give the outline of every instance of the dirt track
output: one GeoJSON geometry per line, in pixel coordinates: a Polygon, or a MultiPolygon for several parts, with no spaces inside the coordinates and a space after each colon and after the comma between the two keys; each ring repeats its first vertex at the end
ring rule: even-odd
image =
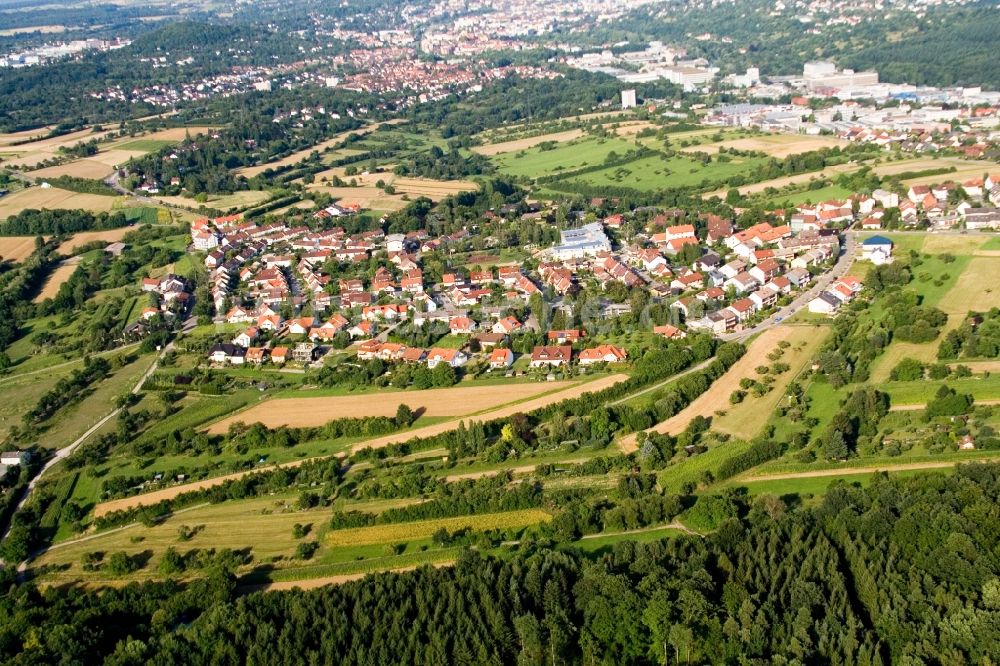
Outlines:
{"type": "MultiPolygon", "coordinates": [[[[710,417],[717,411],[730,409],[729,397],[732,392],[737,389],[742,378],[757,376],[754,370],[757,366],[771,364],[766,357],[780,341],[789,339],[795,332],[795,328],[782,325],[768,329],[753,341],[744,356],[738,361],[704,393],[674,416],[648,430],[660,433],[675,434],[683,430],[696,415],[710,417]]],[[[619,440],[618,445],[623,452],[630,453],[637,449],[636,439],[638,435],[634,433],[619,440]]]]}
{"type": "Polygon", "coordinates": [[[782,473],[740,477],[738,481],[749,482],[754,482],[835,476],[843,476],[881,472],[894,472],[912,470],[934,469],[947,468],[960,464],[995,461],[996,458],[980,458],[961,460],[909,463],[860,467],[850,467],[799,472],[782,473]]]}

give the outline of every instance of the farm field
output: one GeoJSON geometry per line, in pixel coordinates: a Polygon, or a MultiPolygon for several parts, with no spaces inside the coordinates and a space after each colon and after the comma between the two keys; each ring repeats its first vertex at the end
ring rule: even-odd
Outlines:
{"type": "MultiPolygon", "coordinates": [[[[327,531],[325,525],[329,518],[329,509],[295,509],[295,499],[290,497],[263,498],[197,506],[183,510],[150,528],[132,527],[56,544],[34,562],[34,566],[59,565],[62,570],[53,578],[102,578],[101,574],[89,575],[78,568],[84,553],[96,551],[106,553],[123,551],[133,556],[143,555],[149,564],[139,577],[155,579],[159,559],[168,548],[173,547],[183,553],[196,548],[251,549],[255,565],[278,560],[278,578],[313,577],[326,568],[369,567],[365,560],[373,559],[381,565],[385,559],[383,546],[388,544],[429,545],[431,535],[443,528],[453,532],[465,529],[484,530],[521,528],[549,521],[551,514],[539,509],[530,509],[387,524],[327,531]],[[310,526],[310,535],[305,540],[319,543],[319,550],[309,562],[294,559],[294,551],[299,542],[291,534],[296,523],[310,526]],[[177,534],[183,525],[195,533],[191,538],[181,543],[177,534]]],[[[390,507],[385,501],[374,503],[353,503],[342,508],[375,513],[390,507]],[[366,505],[382,504],[384,509],[366,505]]],[[[413,502],[408,500],[394,503],[400,506],[413,502]]]]}
{"type": "MultiPolygon", "coordinates": [[[[732,392],[739,388],[739,381],[745,377],[755,377],[754,367],[771,363],[766,356],[774,350],[779,342],[798,340],[804,335],[803,330],[815,336],[815,329],[788,325],[780,325],[771,328],[759,335],[750,345],[743,357],[727,370],[725,374],[715,381],[710,389],[697,398],[677,414],[650,429],[655,432],[674,434],[681,432],[694,417],[700,415],[710,419],[717,411],[725,411],[730,408],[729,397],[732,392]]],[[[619,440],[621,450],[628,453],[636,450],[636,434],[631,434],[619,440]]]]}
{"type": "MultiPolygon", "coordinates": [[[[529,412],[560,401],[578,397],[588,392],[602,390],[628,378],[624,374],[616,374],[581,383],[563,390],[517,402],[476,414],[477,420],[484,421],[509,417],[518,412],[529,412]]],[[[172,487],[141,495],[100,503],[95,509],[95,515],[156,503],[164,499],[169,499],[188,491],[212,487],[262,470],[261,469],[236,473],[172,487]]],[[[455,429],[458,424],[455,420],[448,420],[429,425],[359,442],[350,446],[349,451],[354,452],[366,448],[378,449],[413,438],[428,437],[455,429]]],[[[306,459],[281,464],[276,467],[292,467],[302,464],[306,459]]]]}
{"type": "Polygon", "coordinates": [[[486,156],[490,156],[530,149],[542,143],[549,142],[561,143],[573,140],[583,136],[584,132],[580,128],[566,131],[552,133],[472,147],[473,152],[486,156]]]}
{"type": "Polygon", "coordinates": [[[79,260],[75,258],[61,262],[59,266],[49,275],[40,291],[34,298],[33,302],[38,303],[48,298],[54,297],[58,292],[61,286],[74,272],[79,264],[79,260]]]}
{"type": "Polygon", "coordinates": [[[15,141],[23,141],[46,131],[42,129],[32,131],[19,138],[8,139],[4,152],[10,153],[14,156],[4,161],[5,164],[30,168],[43,161],[61,156],[59,149],[64,147],[68,148],[78,143],[103,138],[113,130],[107,130],[95,132],[89,128],[53,137],[38,138],[38,140],[12,145],[15,141]]]}
{"type": "Polygon", "coordinates": [[[617,136],[624,137],[633,137],[644,130],[651,128],[657,128],[658,126],[648,121],[638,120],[636,121],[615,122],[603,125],[605,127],[612,130],[617,136]]]}
{"type": "MultiPolygon", "coordinates": [[[[791,344],[779,361],[791,366],[790,370],[777,376],[770,392],[759,399],[749,395],[742,402],[727,409],[725,415],[713,419],[712,430],[730,434],[737,438],[750,439],[757,435],[764,427],[771,416],[776,406],[784,397],[786,388],[814,357],[817,350],[827,336],[828,327],[817,328],[812,326],[789,326],[793,333],[785,340],[791,344]]],[[[756,373],[747,376],[761,377],[756,373]]],[[[765,359],[765,364],[770,363],[765,359]]]]}
{"type": "MultiPolygon", "coordinates": [[[[761,163],[761,158],[750,158],[734,157],[728,162],[714,162],[708,165],[703,165],[695,160],[677,156],[667,159],[660,156],[651,156],[621,165],[583,174],[566,182],[583,182],[591,185],[602,186],[616,185],[643,191],[669,187],[686,187],[697,186],[705,182],[720,181],[753,169],[761,163]]],[[[559,182],[547,184],[554,189],[559,189],[559,182]]]]}
{"type": "MultiPolygon", "coordinates": [[[[112,173],[115,168],[125,163],[131,159],[179,142],[189,135],[193,137],[214,129],[210,127],[198,126],[185,128],[173,128],[158,130],[139,137],[126,137],[110,144],[102,144],[99,152],[95,155],[61,164],[32,171],[31,175],[40,179],[65,175],[82,178],[102,179],[112,173]]],[[[59,155],[57,146],[54,153],[46,148],[41,152],[27,153],[22,156],[20,160],[31,160],[35,163],[59,155]]]]}
{"type": "Polygon", "coordinates": [[[98,180],[102,179],[112,174],[116,166],[123,164],[134,157],[141,156],[145,152],[133,150],[109,150],[94,156],[32,171],[30,175],[40,180],[62,176],[68,176],[98,180]]]}
{"type": "Polygon", "coordinates": [[[560,144],[550,150],[542,150],[537,147],[514,153],[504,153],[493,156],[492,160],[501,172],[514,176],[523,176],[533,178],[557,174],[562,171],[569,171],[583,167],[602,164],[608,154],[613,151],[621,155],[634,148],[634,144],[618,138],[606,139],[587,136],[560,144]]]}
{"type": "Polygon", "coordinates": [[[281,398],[265,401],[212,425],[207,431],[212,434],[221,434],[227,431],[230,424],[238,422],[250,423],[259,422],[270,428],[281,426],[304,427],[319,426],[335,418],[374,416],[394,416],[399,405],[405,404],[415,411],[423,410],[422,415],[428,417],[452,417],[469,415],[515,401],[544,394],[561,392],[579,383],[566,381],[562,382],[462,387],[416,391],[379,392],[377,398],[370,394],[323,397],[281,398]]]}
{"type": "Polygon", "coordinates": [[[466,529],[482,530],[493,529],[504,529],[546,522],[550,519],[550,514],[538,508],[499,513],[472,515],[362,527],[333,530],[327,533],[325,541],[329,546],[355,546],[387,544],[416,539],[429,538],[439,529],[443,528],[451,532],[466,529]]]}
{"type": "Polygon", "coordinates": [[[78,193],[52,187],[44,188],[39,186],[27,188],[0,198],[0,220],[15,215],[28,208],[41,209],[83,209],[95,212],[110,211],[123,197],[78,193]]]}
{"type": "Polygon", "coordinates": [[[996,276],[1000,274],[1000,257],[973,257],[945,297],[938,303],[938,307],[951,315],[965,315],[971,310],[985,311],[995,307],[1000,307],[1000,285],[996,281],[996,276]]]}
{"type": "Polygon", "coordinates": [[[388,195],[382,190],[375,186],[363,187],[336,187],[314,184],[309,187],[310,190],[326,193],[342,203],[356,203],[363,208],[379,211],[391,212],[404,208],[408,203],[402,199],[402,194],[388,195]]]}
{"type": "Polygon", "coordinates": [[[683,152],[702,152],[714,154],[719,152],[720,148],[760,152],[764,153],[771,157],[782,159],[788,156],[830,147],[843,147],[851,143],[834,137],[820,136],[810,136],[794,134],[770,134],[761,136],[755,136],[699,145],[680,149],[683,152]]]}
{"type": "Polygon", "coordinates": [[[232,208],[248,208],[265,202],[272,197],[270,192],[258,190],[245,190],[235,192],[231,194],[212,195],[204,202],[198,202],[193,199],[180,196],[160,196],[156,198],[163,203],[171,205],[189,208],[197,208],[202,206],[224,210],[232,208]]]}
{"type": "Polygon", "coordinates": [[[988,377],[976,376],[966,378],[931,381],[897,382],[884,382],[879,388],[890,395],[892,409],[923,408],[943,383],[961,393],[970,394],[977,403],[993,403],[1000,399],[1000,376],[992,374],[988,377]]]}
{"type": "Polygon", "coordinates": [[[60,244],[57,250],[60,254],[69,255],[77,249],[91,242],[101,240],[99,241],[115,242],[120,240],[126,235],[135,230],[136,226],[127,226],[114,229],[95,231],[78,232],[72,235],[73,236],[60,244]]]}
{"type": "MultiPolygon", "coordinates": [[[[94,389],[83,400],[61,409],[38,442],[45,448],[58,449],[72,442],[114,409],[115,400],[123,394],[131,391],[142,375],[154,361],[153,356],[146,355],[115,371],[106,379],[95,385],[94,389]]],[[[115,427],[115,423],[111,421],[103,427],[112,429],[115,427]]]]}
{"type": "Polygon", "coordinates": [[[397,193],[406,194],[412,196],[425,196],[434,201],[465,191],[475,191],[479,187],[477,183],[470,181],[453,181],[395,176],[388,181],[396,189],[397,193]]]}
{"type": "Polygon", "coordinates": [[[912,178],[902,181],[905,186],[920,185],[929,185],[953,180],[959,182],[972,178],[980,177],[996,169],[995,163],[985,161],[965,160],[954,158],[940,158],[938,159],[923,159],[898,162],[878,167],[874,170],[880,175],[886,175],[950,167],[955,167],[955,171],[950,173],[912,178]]]}
{"type": "MultiPolygon", "coordinates": [[[[792,494],[821,496],[825,494],[831,485],[838,482],[843,482],[848,484],[865,486],[869,485],[877,472],[853,472],[848,468],[841,470],[830,470],[833,474],[808,476],[778,475],[771,479],[757,479],[751,476],[727,482],[726,487],[746,488],[751,495],[767,494],[782,495],[792,494]]],[[[916,466],[905,469],[887,469],[879,468],[878,472],[886,472],[894,476],[909,476],[931,470],[936,470],[946,474],[952,472],[955,462],[941,465],[916,466]]]]}
{"type": "Polygon", "coordinates": [[[35,248],[35,236],[9,236],[7,237],[0,237],[0,258],[16,262],[23,260],[31,254],[35,248]]]}
{"type": "MultiPolygon", "coordinates": [[[[779,189],[788,185],[808,184],[811,180],[831,178],[838,174],[854,171],[861,167],[855,164],[841,164],[828,167],[820,172],[811,172],[793,175],[741,186],[737,188],[741,195],[746,196],[762,193],[769,188],[779,189]]],[[[701,195],[705,198],[717,197],[725,198],[729,188],[723,188],[701,195]]],[[[775,197],[784,200],[800,193],[797,192],[786,196],[778,195],[775,197]]]]}
{"type": "MultiPolygon", "coordinates": [[[[78,565],[82,554],[96,550],[125,550],[135,555],[150,548],[157,556],[172,546],[183,552],[192,548],[227,548],[238,549],[252,547],[255,560],[259,562],[278,556],[291,556],[298,542],[291,537],[294,523],[312,525],[314,535],[329,519],[329,509],[298,510],[294,508],[295,498],[290,496],[259,498],[216,504],[205,504],[179,512],[152,528],[142,530],[142,542],[134,543],[132,538],[138,530],[133,528],[106,532],[86,540],[59,542],[36,562],[40,565],[51,562],[78,565]],[[201,526],[189,541],[179,543],[177,531],[180,525],[201,526]]],[[[412,500],[386,501],[344,503],[343,509],[375,513],[390,508],[410,504],[412,500]]]]}
{"type": "Polygon", "coordinates": [[[20,34],[32,33],[36,32],[44,34],[52,34],[64,32],[67,28],[62,25],[43,25],[39,26],[33,26],[10,28],[0,30],[0,35],[5,37],[20,34]]]}
{"type": "Polygon", "coordinates": [[[833,199],[842,200],[850,196],[853,192],[849,189],[836,184],[832,184],[813,190],[809,189],[792,193],[777,195],[767,200],[766,205],[769,208],[775,207],[789,203],[795,205],[799,205],[809,203],[816,203],[833,199]]]}

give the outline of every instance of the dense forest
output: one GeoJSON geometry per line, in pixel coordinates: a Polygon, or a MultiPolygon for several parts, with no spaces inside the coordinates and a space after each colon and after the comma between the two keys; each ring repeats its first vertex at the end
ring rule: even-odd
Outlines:
{"type": "Polygon", "coordinates": [[[97,99],[87,93],[119,85],[125,90],[157,84],[174,85],[228,72],[233,66],[272,65],[278,62],[293,62],[300,58],[301,39],[259,27],[224,25],[212,23],[179,22],[168,25],[138,37],[131,45],[121,49],[98,53],[84,59],[62,61],[45,66],[5,70],[0,76],[0,131],[13,131],[54,123],[90,124],[113,121],[163,111],[150,105],[97,99]],[[150,58],[169,57],[172,52],[188,54],[192,60],[183,66],[154,67],[150,58]]]}
{"type": "Polygon", "coordinates": [[[798,497],[748,496],[736,490],[700,497],[692,510],[713,516],[717,528],[704,536],[682,536],[646,543],[623,542],[592,553],[527,541],[501,559],[467,550],[452,567],[373,575],[361,581],[307,591],[247,593],[230,572],[237,555],[216,554],[205,578],[187,585],[147,583],[96,592],[15,584],[7,569],[0,599],[0,660],[9,663],[422,664],[608,664],[769,663],[784,664],[995,663],[1000,657],[1000,556],[997,551],[996,517],[1000,511],[1000,465],[967,465],[954,473],[899,478],[877,475],[867,488],[836,482],[818,502],[807,507],[798,497]]]}

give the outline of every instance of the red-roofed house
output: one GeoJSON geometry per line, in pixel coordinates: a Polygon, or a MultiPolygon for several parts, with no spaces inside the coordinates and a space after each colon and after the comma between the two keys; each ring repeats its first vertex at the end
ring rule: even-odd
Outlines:
{"type": "Polygon", "coordinates": [[[611,363],[623,361],[627,359],[627,353],[623,348],[608,344],[602,344],[594,348],[586,349],[580,352],[579,357],[579,364],[586,365],[602,362],[611,363]]]}
{"type": "Polygon", "coordinates": [[[538,346],[534,347],[529,365],[534,368],[545,366],[556,367],[563,365],[569,364],[572,356],[572,348],[568,345],[560,346],[538,346]]]}
{"type": "Polygon", "coordinates": [[[433,348],[428,353],[426,359],[428,367],[432,369],[440,363],[445,363],[454,367],[459,367],[467,362],[468,358],[463,352],[457,349],[433,348]]]}
{"type": "Polygon", "coordinates": [[[513,352],[509,349],[503,348],[496,348],[490,353],[489,362],[491,369],[504,369],[508,368],[513,364],[514,358],[513,352]]]}
{"type": "Polygon", "coordinates": [[[686,337],[686,333],[677,327],[669,324],[666,324],[661,326],[655,326],[653,329],[654,334],[663,336],[668,339],[678,339],[686,337]]]}

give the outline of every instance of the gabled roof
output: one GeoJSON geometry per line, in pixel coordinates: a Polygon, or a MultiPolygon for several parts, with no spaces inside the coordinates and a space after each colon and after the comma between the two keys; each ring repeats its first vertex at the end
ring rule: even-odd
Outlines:
{"type": "Polygon", "coordinates": [[[862,243],[863,246],[874,246],[887,245],[892,246],[893,244],[892,240],[884,236],[880,235],[874,235],[864,240],[862,243]]]}

